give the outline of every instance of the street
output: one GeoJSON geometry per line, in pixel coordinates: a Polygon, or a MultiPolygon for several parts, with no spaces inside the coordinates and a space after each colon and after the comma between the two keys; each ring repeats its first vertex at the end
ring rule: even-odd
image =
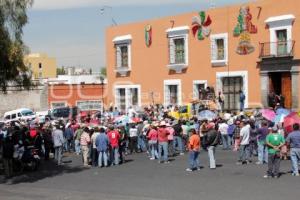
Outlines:
{"type": "Polygon", "coordinates": [[[278,179],[266,179],[262,178],[266,170],[266,165],[260,166],[253,164],[238,166],[234,163],[236,163],[237,154],[230,151],[218,150],[216,154],[218,167],[215,171],[208,168],[207,152],[202,151],[200,155],[201,164],[203,167],[200,171],[190,172],[186,172],[187,162],[187,156],[174,157],[169,164],[159,164],[155,161],[150,161],[145,154],[138,154],[127,156],[127,162],[123,165],[115,167],[105,168],[96,168],[86,169],[82,167],[81,161],[80,157],[72,155],[64,157],[65,165],[60,167],[51,162],[42,164],[41,169],[37,172],[30,173],[16,177],[1,184],[0,191],[0,199],[11,200],[31,199],[58,200],[64,199],[79,200],[83,199],[120,200],[161,200],[165,199],[180,200],[184,199],[189,200],[197,199],[214,200],[264,200],[295,199],[299,198],[300,193],[299,188],[300,178],[291,176],[290,172],[290,161],[283,161],[281,166],[282,176],[278,179]]]}

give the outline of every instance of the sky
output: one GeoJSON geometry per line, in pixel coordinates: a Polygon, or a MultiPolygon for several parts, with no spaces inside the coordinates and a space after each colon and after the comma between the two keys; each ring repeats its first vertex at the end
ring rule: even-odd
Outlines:
{"type": "Polygon", "coordinates": [[[28,12],[29,22],[24,29],[24,41],[32,53],[46,53],[51,57],[55,57],[57,60],[58,67],[65,66],[74,66],[88,69],[92,68],[94,72],[99,72],[101,67],[105,67],[105,29],[112,25],[112,17],[119,24],[129,23],[167,16],[208,9],[212,5],[218,7],[230,4],[248,2],[251,0],[34,0],[34,5],[28,12]],[[101,11],[102,7],[107,7],[102,14],[101,11]]]}

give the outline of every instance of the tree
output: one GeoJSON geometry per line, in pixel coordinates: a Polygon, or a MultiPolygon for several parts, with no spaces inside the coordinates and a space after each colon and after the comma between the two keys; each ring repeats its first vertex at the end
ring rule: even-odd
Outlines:
{"type": "Polygon", "coordinates": [[[57,68],[57,75],[65,75],[66,73],[63,65],[62,68],[57,68]]]}
{"type": "Polygon", "coordinates": [[[104,68],[101,68],[101,73],[100,71],[101,75],[106,76],[107,74],[106,67],[102,67],[104,68]]]}
{"type": "Polygon", "coordinates": [[[32,6],[34,0],[0,0],[0,89],[5,93],[9,84],[13,84],[21,87],[22,88],[29,89],[31,85],[31,75],[28,69],[24,63],[24,56],[28,51],[27,47],[24,44],[22,38],[23,32],[23,28],[28,21],[27,14],[28,8],[32,6]]]}

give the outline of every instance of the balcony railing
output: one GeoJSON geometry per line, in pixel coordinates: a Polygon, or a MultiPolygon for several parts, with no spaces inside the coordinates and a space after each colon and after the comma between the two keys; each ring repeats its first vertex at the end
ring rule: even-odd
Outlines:
{"type": "Polygon", "coordinates": [[[260,58],[279,57],[293,57],[294,55],[294,50],[295,42],[294,40],[290,40],[288,41],[276,42],[272,42],[260,43],[260,58]]]}

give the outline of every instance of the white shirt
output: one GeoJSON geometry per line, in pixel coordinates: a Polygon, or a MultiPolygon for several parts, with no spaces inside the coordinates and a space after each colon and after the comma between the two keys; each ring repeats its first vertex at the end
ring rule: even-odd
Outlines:
{"type": "Polygon", "coordinates": [[[137,115],[136,111],[132,108],[131,107],[128,111],[128,115],[131,119],[134,115],[137,115]]]}
{"type": "Polygon", "coordinates": [[[96,144],[95,144],[97,136],[101,133],[98,132],[97,132],[93,133],[93,134],[91,138],[93,148],[96,148],[96,144]]]}
{"type": "Polygon", "coordinates": [[[228,135],[228,125],[226,123],[222,123],[220,124],[219,125],[219,129],[218,129],[222,136],[223,135],[228,135]]]}
{"type": "Polygon", "coordinates": [[[137,128],[130,128],[129,132],[129,136],[132,137],[136,137],[137,136],[137,132],[138,132],[137,128]]]}
{"type": "Polygon", "coordinates": [[[240,136],[242,137],[242,140],[240,144],[243,145],[247,145],[249,144],[250,134],[250,125],[247,125],[243,127],[240,132],[240,136]]]}

